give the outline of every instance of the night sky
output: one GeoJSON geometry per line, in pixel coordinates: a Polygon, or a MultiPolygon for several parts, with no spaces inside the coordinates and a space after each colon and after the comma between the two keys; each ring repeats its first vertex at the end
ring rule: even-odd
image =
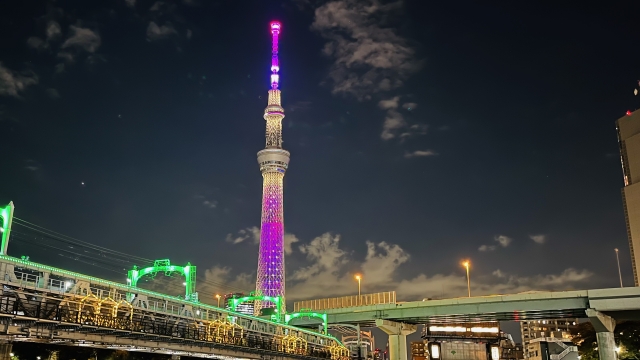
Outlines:
{"type": "MultiPolygon", "coordinates": [[[[605,2],[544,6],[529,2],[502,2],[489,5],[470,1],[284,0],[275,1],[141,0],[42,1],[4,0],[0,5],[0,205],[14,200],[16,217],[89,243],[147,259],[170,258],[174,264],[197,264],[203,300],[210,301],[211,293],[255,287],[262,181],[255,153],[264,147],[264,111],[269,84],[270,46],[269,21],[276,19],[284,24],[280,42],[281,82],[284,109],[284,146],[292,155],[285,181],[287,299],[292,300],[356,294],[355,273],[363,273],[362,293],[397,290],[399,300],[467,296],[463,259],[471,259],[471,290],[474,295],[619,286],[614,248],[619,248],[623,281],[630,287],[633,282],[620,190],[623,182],[614,121],[640,106],[640,96],[633,96],[640,77],[637,2],[605,2]]],[[[124,282],[126,266],[115,270],[87,258],[71,259],[68,244],[42,250],[17,235],[8,254],[124,282]]]]}

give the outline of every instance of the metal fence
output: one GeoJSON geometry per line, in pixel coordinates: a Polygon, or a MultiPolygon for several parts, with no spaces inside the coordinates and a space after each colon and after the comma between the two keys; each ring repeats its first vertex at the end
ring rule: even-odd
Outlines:
{"type": "Polygon", "coordinates": [[[343,308],[381,304],[396,304],[396,292],[394,291],[369,294],[365,294],[358,296],[348,296],[332,298],[309,300],[294,302],[294,312],[300,312],[306,310],[322,310],[343,308]]]}

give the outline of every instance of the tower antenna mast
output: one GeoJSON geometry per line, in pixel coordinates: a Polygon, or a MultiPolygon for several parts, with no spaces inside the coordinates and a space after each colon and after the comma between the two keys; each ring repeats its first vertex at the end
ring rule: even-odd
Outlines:
{"type": "MultiPolygon", "coordinates": [[[[259,151],[257,155],[263,179],[262,211],[258,268],[256,286],[256,295],[262,296],[281,297],[281,303],[285,304],[284,233],[283,204],[283,179],[289,163],[290,153],[282,148],[282,121],[284,117],[284,110],[281,105],[281,93],[279,89],[279,75],[278,42],[282,24],[274,21],[269,24],[272,37],[272,52],[270,86],[268,93],[268,103],[263,116],[266,122],[266,142],[265,149],[259,151]]],[[[274,303],[267,301],[256,301],[254,306],[256,314],[261,314],[261,309],[277,307],[274,303]]]]}

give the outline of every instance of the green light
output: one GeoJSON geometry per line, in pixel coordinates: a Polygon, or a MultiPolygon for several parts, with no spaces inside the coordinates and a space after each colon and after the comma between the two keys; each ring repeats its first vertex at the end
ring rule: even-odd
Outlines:
{"type": "Polygon", "coordinates": [[[196,267],[188,264],[184,267],[171,265],[169,259],[163,259],[154,261],[154,266],[138,270],[134,265],[134,268],[128,272],[128,282],[131,287],[136,288],[138,280],[145,275],[151,274],[154,275],[159,272],[163,272],[168,275],[173,272],[177,272],[184,276],[186,285],[185,288],[185,299],[198,302],[197,293],[195,290],[195,279],[196,267]]]}
{"type": "Polygon", "coordinates": [[[9,204],[2,208],[0,208],[0,216],[2,219],[2,225],[0,229],[1,236],[0,251],[0,255],[7,255],[8,242],[9,242],[11,230],[11,223],[12,225],[14,206],[12,201],[9,204]]]}
{"type": "Polygon", "coordinates": [[[299,313],[286,314],[285,317],[285,324],[287,324],[288,325],[290,321],[294,319],[303,317],[314,318],[318,318],[322,320],[323,321],[324,333],[327,334],[328,328],[328,317],[326,313],[308,312],[297,312],[299,313]]]}
{"type": "MultiPolygon", "coordinates": [[[[231,311],[235,312],[238,305],[245,302],[258,300],[259,301],[270,301],[276,305],[275,313],[282,314],[284,313],[283,305],[281,297],[263,296],[256,296],[250,295],[252,296],[248,296],[236,299],[231,299],[233,300],[231,306],[231,311]]],[[[280,323],[281,321],[281,316],[275,316],[275,319],[272,318],[273,321],[280,323]]]]}

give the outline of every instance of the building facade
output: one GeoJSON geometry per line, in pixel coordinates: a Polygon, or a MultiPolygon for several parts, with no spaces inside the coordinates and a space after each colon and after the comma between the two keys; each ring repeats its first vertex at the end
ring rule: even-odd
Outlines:
{"type": "Polygon", "coordinates": [[[624,116],[616,121],[622,166],[624,186],[622,190],[623,203],[630,249],[635,286],[640,286],[638,270],[638,266],[640,266],[640,111],[635,111],[624,116]]]}
{"type": "Polygon", "coordinates": [[[580,358],[577,347],[569,339],[547,338],[537,338],[528,343],[525,349],[525,358],[531,360],[579,360],[580,358]]]}
{"type": "Polygon", "coordinates": [[[520,326],[521,330],[523,347],[525,354],[525,358],[528,358],[528,354],[532,352],[528,350],[529,345],[533,340],[543,338],[552,338],[571,341],[571,330],[575,328],[578,323],[578,319],[555,319],[553,320],[539,320],[521,321],[520,326]]]}
{"type": "MultiPolygon", "coordinates": [[[[237,305],[236,312],[242,313],[242,314],[254,316],[254,301],[249,301],[247,302],[241,303],[237,305]]],[[[227,310],[231,310],[231,306],[228,302],[233,299],[238,299],[246,296],[246,294],[239,292],[234,293],[229,293],[224,296],[224,308],[227,310]]]]}

